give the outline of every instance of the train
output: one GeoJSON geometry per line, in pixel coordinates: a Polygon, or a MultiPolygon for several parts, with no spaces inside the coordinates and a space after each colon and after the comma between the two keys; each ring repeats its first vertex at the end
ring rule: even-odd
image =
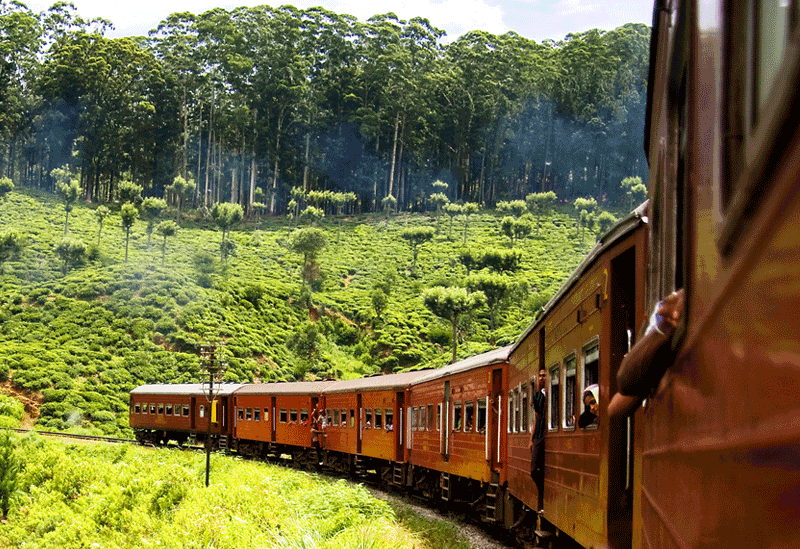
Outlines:
{"type": "Polygon", "coordinates": [[[346,381],[224,385],[212,403],[205,399],[203,385],[149,385],[132,390],[129,419],[139,441],[154,443],[207,438],[209,418],[214,445],[254,457],[289,456],[300,465],[332,469],[358,478],[370,476],[443,502],[463,502],[484,520],[511,529],[521,538],[547,546],[565,539],[587,549],[675,549],[754,546],[779,549],[800,546],[800,323],[800,192],[800,3],[655,0],[644,134],[649,167],[649,199],[608,231],[514,343],[443,367],[346,381]],[[656,304],[675,290],[682,290],[686,305],[668,342],[670,357],[635,395],[637,402],[629,413],[611,416],[608,404],[624,389],[619,380],[627,355],[641,343],[656,304]],[[539,372],[544,372],[546,446],[542,491],[532,477],[533,398],[540,388],[539,372]]]}

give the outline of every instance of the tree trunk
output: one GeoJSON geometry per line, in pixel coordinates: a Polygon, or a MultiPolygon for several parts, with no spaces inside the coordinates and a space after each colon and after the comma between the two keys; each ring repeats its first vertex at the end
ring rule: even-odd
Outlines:
{"type": "Polygon", "coordinates": [[[400,121],[400,117],[399,112],[396,116],[393,141],[391,164],[390,173],[388,183],[388,187],[387,196],[393,195],[393,183],[395,170],[396,158],[397,147],[398,141],[398,132],[400,121]]]}
{"type": "Polygon", "coordinates": [[[271,198],[270,211],[274,216],[276,213],[276,206],[277,184],[279,162],[280,150],[280,135],[282,127],[282,119],[280,116],[278,119],[274,165],[273,174],[273,190],[271,198]]]}
{"type": "Polygon", "coordinates": [[[184,179],[187,179],[188,160],[188,108],[186,102],[186,88],[183,84],[182,91],[182,100],[183,122],[183,139],[182,162],[182,167],[181,174],[184,179]]]}
{"type": "Polygon", "coordinates": [[[199,197],[200,189],[201,189],[200,182],[201,167],[202,151],[202,103],[200,103],[200,109],[198,127],[198,136],[197,165],[196,178],[197,184],[195,188],[195,201],[198,205],[200,202],[199,197]]]}
{"type": "Polygon", "coordinates": [[[205,207],[209,207],[209,182],[211,167],[211,160],[213,153],[213,129],[214,101],[212,95],[212,100],[210,108],[208,137],[207,144],[206,166],[205,179],[203,203],[205,207]]]}

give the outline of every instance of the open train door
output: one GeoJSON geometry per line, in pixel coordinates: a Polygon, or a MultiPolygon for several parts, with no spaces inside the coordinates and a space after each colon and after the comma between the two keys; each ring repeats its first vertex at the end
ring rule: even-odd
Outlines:
{"type": "Polygon", "coordinates": [[[395,462],[405,462],[404,450],[403,429],[404,428],[403,415],[405,407],[405,392],[396,392],[396,401],[394,407],[394,419],[393,432],[395,443],[395,462]]]}
{"type": "MultiPolygon", "coordinates": [[[[643,298],[643,270],[637,271],[637,253],[643,253],[643,245],[629,247],[611,261],[610,314],[609,331],[609,384],[611,396],[617,392],[617,373],[623,358],[633,344],[638,326],[642,323],[641,302],[643,298]]],[[[621,549],[626,549],[632,546],[634,447],[634,420],[632,416],[610,419],[608,433],[608,482],[607,519],[608,539],[611,546],[621,549]]]]}
{"type": "Polygon", "coordinates": [[[501,460],[502,424],[502,411],[503,407],[502,396],[502,369],[494,369],[491,375],[491,396],[490,400],[488,428],[486,429],[487,437],[486,443],[487,453],[487,460],[490,464],[492,470],[498,472],[502,465],[501,460]]]}

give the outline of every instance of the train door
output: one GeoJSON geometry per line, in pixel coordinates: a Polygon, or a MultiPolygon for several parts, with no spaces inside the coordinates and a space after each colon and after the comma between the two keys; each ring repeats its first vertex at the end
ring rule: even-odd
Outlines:
{"type": "Polygon", "coordinates": [[[271,421],[271,434],[270,438],[271,442],[276,442],[276,424],[277,420],[276,415],[276,397],[272,396],[271,399],[271,415],[270,413],[271,421]]]}
{"type": "MultiPolygon", "coordinates": [[[[633,416],[611,420],[609,425],[608,492],[608,523],[609,540],[614,547],[631,548],[632,524],[633,445],[633,416]]],[[[643,319],[636,319],[636,247],[634,246],[622,253],[611,261],[610,328],[609,355],[610,379],[610,395],[617,392],[616,382],[617,372],[624,356],[634,342],[637,324],[643,319]]]]}
{"type": "Polygon", "coordinates": [[[402,418],[404,409],[405,397],[404,392],[396,392],[396,401],[394,405],[394,417],[397,418],[397,425],[393,425],[395,444],[395,461],[400,462],[404,461],[403,444],[403,425],[402,418]]]}
{"type": "Polygon", "coordinates": [[[357,396],[357,410],[356,419],[357,423],[356,427],[357,435],[357,453],[359,456],[362,452],[362,431],[363,427],[362,418],[363,414],[362,407],[362,394],[358,393],[357,396]]]}
{"type": "Polygon", "coordinates": [[[488,450],[490,466],[493,471],[498,471],[502,465],[501,461],[502,423],[503,398],[502,397],[502,369],[497,369],[492,371],[491,384],[491,405],[489,408],[489,427],[486,431],[490,433],[488,438],[489,444],[488,450]]]}
{"type": "Polygon", "coordinates": [[[445,461],[447,461],[449,457],[450,423],[450,382],[445,380],[444,385],[443,412],[443,420],[442,435],[443,439],[442,448],[442,454],[445,461]]]}
{"type": "Polygon", "coordinates": [[[196,419],[197,401],[196,397],[191,397],[190,429],[194,432],[196,429],[196,419]]]}

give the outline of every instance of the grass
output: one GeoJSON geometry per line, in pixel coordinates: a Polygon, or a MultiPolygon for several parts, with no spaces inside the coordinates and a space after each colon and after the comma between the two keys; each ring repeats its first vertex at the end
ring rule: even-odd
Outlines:
{"type": "Polygon", "coordinates": [[[124,549],[145,547],[215,549],[262,548],[367,549],[461,549],[469,546],[453,525],[421,518],[413,512],[377,500],[362,486],[274,466],[215,454],[211,460],[211,487],[204,488],[204,455],[196,453],[144,448],[127,445],[76,444],[44,439],[36,435],[12,437],[21,467],[17,490],[13,495],[7,523],[0,523],[0,548],[70,549],[88,547],[124,549]]]}
{"type": "MultiPolygon", "coordinates": [[[[424,214],[399,214],[387,220],[381,215],[352,216],[343,220],[340,240],[337,246],[338,219],[328,219],[321,224],[329,243],[319,257],[311,292],[301,290],[301,256],[288,249],[293,224],[285,219],[246,222],[230,231],[236,254],[224,263],[219,262],[220,235],[207,215],[199,211],[184,216],[177,234],[169,238],[164,262],[158,238],[148,248],[145,221],[137,220],[132,229],[127,264],[119,213],[114,211],[105,219],[99,246],[93,204],[78,203],[70,214],[69,235],[91,245],[87,261],[62,275],[63,261],[52,251],[63,236],[64,206],[54,196],[24,189],[9,193],[0,203],[0,231],[18,229],[28,240],[20,256],[0,265],[0,378],[42,403],[36,425],[49,429],[128,436],[127,405],[129,390],[142,383],[200,381],[202,373],[197,350],[204,339],[222,339],[229,356],[226,381],[259,381],[326,377],[347,378],[424,366],[439,366],[449,362],[450,329],[423,306],[421,291],[435,285],[463,285],[467,270],[457,260],[462,249],[463,225],[456,217],[451,240],[445,223],[430,243],[420,246],[417,268],[412,270],[411,248],[399,235],[408,226],[436,226],[435,217],[424,214]],[[289,344],[308,322],[316,322],[313,345],[300,347],[289,344]],[[389,291],[386,308],[378,319],[370,297],[377,284],[389,291]]],[[[514,341],[594,243],[590,235],[582,242],[570,213],[558,212],[542,220],[541,236],[521,239],[513,247],[522,252],[521,268],[509,275],[522,291],[507,300],[499,312],[497,329],[491,329],[487,310],[463,323],[459,359],[514,341]]],[[[509,248],[510,241],[499,233],[501,215],[488,210],[469,217],[468,249],[509,248]]]]}

